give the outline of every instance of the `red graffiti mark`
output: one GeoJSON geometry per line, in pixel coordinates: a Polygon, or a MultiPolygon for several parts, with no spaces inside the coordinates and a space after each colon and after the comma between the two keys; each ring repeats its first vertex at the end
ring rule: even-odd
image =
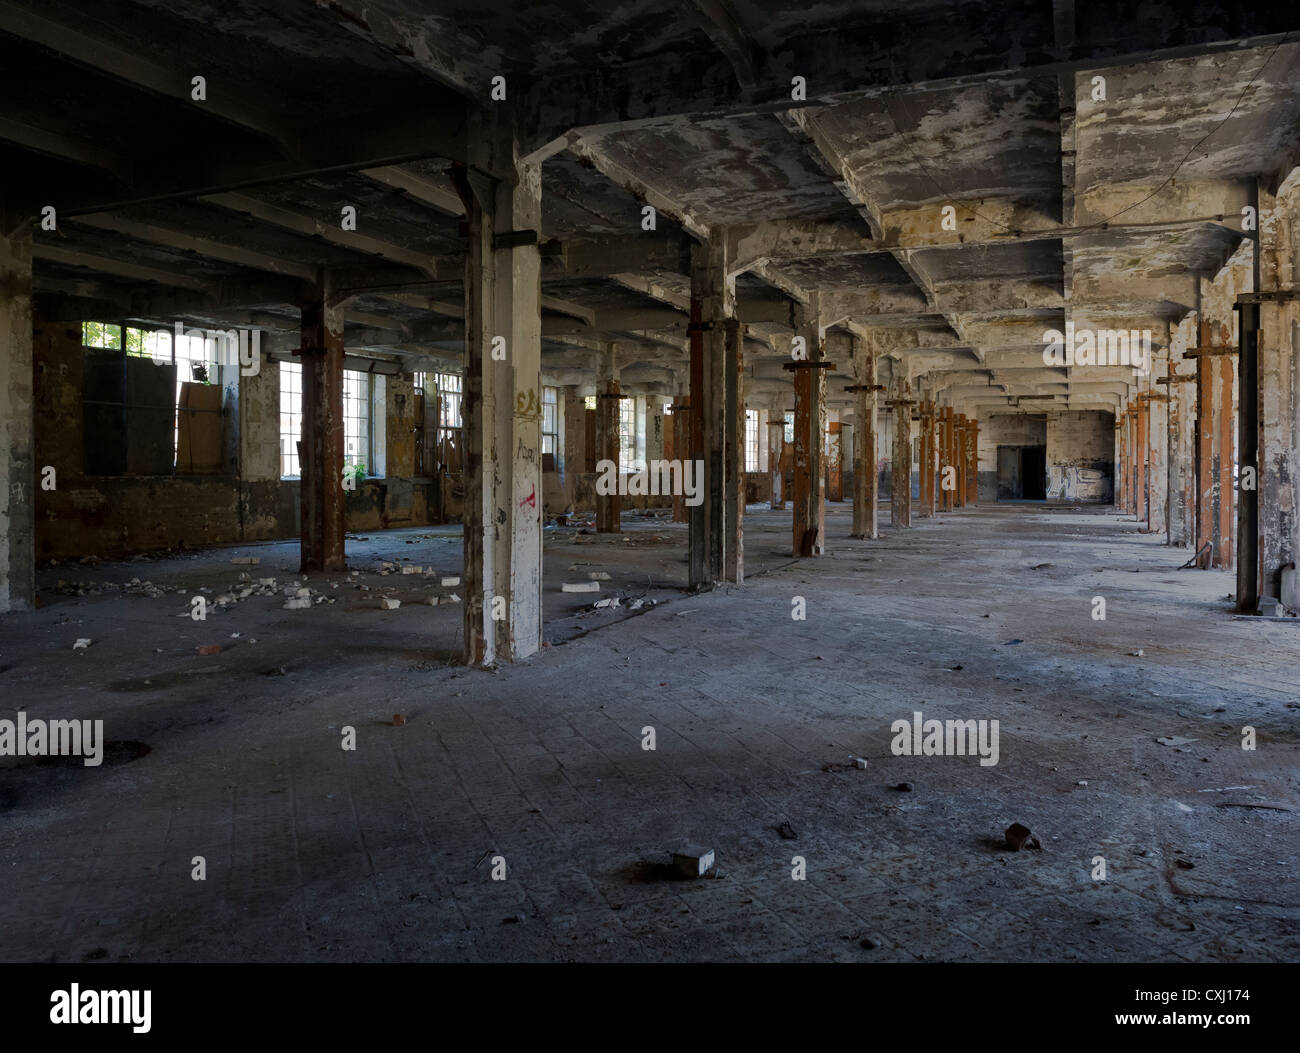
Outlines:
{"type": "Polygon", "coordinates": [[[518,503],[520,507],[527,505],[534,508],[536,507],[535,495],[535,483],[531,488],[530,494],[527,498],[523,499],[518,503]]]}

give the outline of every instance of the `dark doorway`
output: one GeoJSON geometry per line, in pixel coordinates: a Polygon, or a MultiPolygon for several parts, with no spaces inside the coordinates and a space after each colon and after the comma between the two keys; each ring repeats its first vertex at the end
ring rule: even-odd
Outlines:
{"type": "Polygon", "coordinates": [[[1046,500],[1046,450],[1045,446],[1021,447],[1021,473],[1023,498],[1027,500],[1046,500]]]}
{"type": "Polygon", "coordinates": [[[997,451],[997,470],[998,500],[1046,500],[1046,446],[998,446],[997,451]]]}

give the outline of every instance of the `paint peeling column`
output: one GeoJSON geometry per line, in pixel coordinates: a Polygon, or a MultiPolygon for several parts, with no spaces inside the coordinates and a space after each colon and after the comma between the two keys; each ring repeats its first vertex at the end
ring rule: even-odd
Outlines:
{"type": "Polygon", "coordinates": [[[887,401],[893,412],[894,432],[892,455],[891,499],[891,525],[897,528],[907,528],[911,526],[911,408],[913,401],[910,396],[910,384],[903,381],[896,384],[894,397],[887,401]]]}
{"type": "MultiPolygon", "coordinates": [[[[1296,370],[1300,357],[1300,310],[1295,299],[1265,299],[1259,306],[1258,355],[1258,550],[1260,594],[1280,596],[1282,570],[1294,561],[1298,550],[1295,475],[1300,407],[1296,370]]],[[[1300,197],[1300,169],[1293,170],[1274,194],[1262,180],[1259,185],[1259,291],[1266,294],[1291,293],[1295,288],[1295,257],[1299,232],[1296,220],[1297,201],[1300,197]]]]}
{"type": "Polygon", "coordinates": [[[967,418],[967,432],[965,458],[965,500],[967,504],[976,504],[978,500],[978,448],[979,426],[978,421],[974,416],[967,418]]]}
{"type": "Polygon", "coordinates": [[[793,496],[792,552],[796,556],[820,556],[824,549],[824,524],[825,478],[823,455],[826,413],[825,401],[826,381],[824,334],[821,328],[818,298],[814,294],[809,304],[795,305],[795,335],[804,339],[808,360],[787,363],[785,368],[794,374],[795,400],[793,471],[793,496]]]}
{"type": "MultiPolygon", "coordinates": [[[[615,480],[620,477],[621,450],[620,443],[621,393],[618,377],[617,350],[613,344],[600,353],[598,364],[596,435],[597,457],[597,478],[601,475],[602,462],[614,464],[615,480]]],[[[622,501],[616,487],[613,493],[596,495],[596,533],[620,533],[622,501]]]]}
{"type": "Polygon", "coordinates": [[[769,419],[768,427],[768,466],[770,481],[770,510],[783,510],[785,505],[784,482],[782,464],[785,444],[784,440],[785,426],[783,415],[777,419],[769,419]]]}
{"type": "Polygon", "coordinates": [[[877,353],[874,336],[855,338],[853,360],[856,374],[855,397],[853,516],[852,536],[856,538],[878,539],[878,525],[877,416],[878,412],[877,353]]]}
{"type": "MultiPolygon", "coordinates": [[[[689,433],[690,425],[689,402],[687,398],[679,396],[674,398],[671,417],[665,422],[665,459],[685,461],[690,457],[690,442],[689,433]]],[[[672,522],[689,522],[688,510],[684,493],[675,493],[672,497],[672,522]]]]}
{"type": "Polygon", "coordinates": [[[6,234],[18,224],[18,218],[5,208],[0,208],[0,421],[5,441],[0,453],[0,612],[31,609],[35,601],[33,356],[32,277],[32,238],[29,226],[18,233],[6,234]]]}
{"type": "Polygon", "coordinates": [[[454,168],[453,175],[468,216],[469,239],[465,289],[466,338],[463,419],[467,453],[464,525],[465,657],[470,665],[522,659],[540,649],[542,626],[542,552],[540,259],[537,242],[541,224],[541,166],[520,163],[512,136],[490,127],[472,138],[478,151],[496,150],[515,166],[516,184],[494,181],[477,168],[454,168]]]}
{"type": "Polygon", "coordinates": [[[724,320],[724,389],[725,393],[723,477],[725,489],[723,524],[723,566],[725,580],[737,584],[744,584],[743,527],[746,498],[745,446],[746,422],[743,353],[745,326],[736,318],[730,317],[724,320]]]}
{"type": "Polygon", "coordinates": [[[724,579],[726,490],[725,459],[727,424],[727,321],[735,316],[735,283],[727,268],[727,240],[724,232],[718,232],[706,242],[692,245],[691,273],[690,370],[691,460],[695,462],[697,486],[702,486],[703,502],[689,509],[689,582],[693,587],[724,579]]]}
{"type": "Polygon", "coordinates": [[[923,518],[933,518],[936,513],[935,483],[936,447],[935,435],[936,425],[936,407],[932,398],[927,398],[921,401],[920,415],[921,445],[920,456],[921,460],[920,471],[919,516],[923,518]]]}
{"type": "Polygon", "coordinates": [[[302,436],[300,448],[301,572],[345,569],[344,528],[345,515],[343,478],[344,460],[343,383],[344,342],[344,317],[342,308],[335,303],[330,275],[322,268],[310,301],[303,305],[301,315],[302,346],[299,352],[302,363],[302,436]]]}

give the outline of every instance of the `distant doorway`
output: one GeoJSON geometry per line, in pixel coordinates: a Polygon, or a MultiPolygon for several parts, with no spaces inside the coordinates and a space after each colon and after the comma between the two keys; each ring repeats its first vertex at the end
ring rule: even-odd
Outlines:
{"type": "Polygon", "coordinates": [[[997,497],[999,501],[1020,500],[1046,500],[1046,446],[1008,446],[1000,445],[997,449],[997,497]]]}

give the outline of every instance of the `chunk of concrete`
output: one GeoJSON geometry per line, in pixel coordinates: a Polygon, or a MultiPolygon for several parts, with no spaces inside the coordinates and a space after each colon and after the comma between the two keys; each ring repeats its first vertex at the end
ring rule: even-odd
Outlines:
{"type": "Polygon", "coordinates": [[[441,587],[456,587],[461,584],[461,580],[459,576],[447,576],[441,578],[441,587]]]}
{"type": "Polygon", "coordinates": [[[711,870],[715,863],[715,853],[713,849],[693,844],[688,844],[672,852],[673,867],[685,878],[698,878],[703,876],[711,870]]]}
{"type": "Polygon", "coordinates": [[[402,566],[401,573],[404,575],[418,575],[423,573],[423,569],[420,565],[406,564],[402,566]]]}
{"type": "Polygon", "coordinates": [[[258,565],[260,562],[260,558],[251,556],[238,556],[233,558],[229,561],[233,564],[242,565],[258,565]]]}
{"type": "Polygon", "coordinates": [[[595,581],[606,581],[610,580],[610,576],[607,572],[601,571],[592,571],[588,573],[588,579],[595,581]]]}
{"type": "Polygon", "coordinates": [[[91,645],[92,641],[90,638],[78,638],[73,645],[73,650],[86,649],[91,645]]]}
{"type": "Polygon", "coordinates": [[[1029,828],[1019,823],[1013,823],[1004,833],[1007,847],[1012,851],[1019,851],[1023,848],[1036,849],[1041,849],[1041,843],[1032,833],[1029,828]]]}
{"type": "Polygon", "coordinates": [[[301,597],[295,596],[287,599],[283,605],[283,609],[292,610],[309,609],[313,606],[310,597],[301,597]]]}
{"type": "Polygon", "coordinates": [[[588,581],[586,582],[569,583],[567,582],[562,584],[562,592],[569,593],[576,593],[599,592],[601,588],[600,583],[596,581],[588,581]]]}
{"type": "Polygon", "coordinates": [[[401,607],[401,600],[388,597],[381,597],[380,602],[381,608],[387,610],[395,610],[401,607]]]}

